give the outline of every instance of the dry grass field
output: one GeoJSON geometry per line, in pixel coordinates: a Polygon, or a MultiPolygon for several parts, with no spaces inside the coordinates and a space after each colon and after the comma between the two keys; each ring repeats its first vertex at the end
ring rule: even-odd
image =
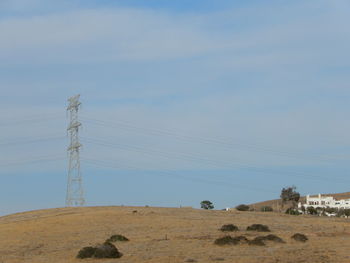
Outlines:
{"type": "Polygon", "coordinates": [[[0,263],[20,263],[29,262],[33,263],[76,262],[136,263],[147,262],[151,263],[184,262],[228,262],[241,263],[288,262],[292,263],[301,262],[350,263],[350,219],[332,218],[305,216],[293,216],[275,213],[224,211],[207,211],[188,208],[119,207],[85,207],[83,208],[64,208],[44,210],[21,213],[0,217],[0,263]],[[231,235],[245,235],[250,239],[265,233],[248,232],[244,230],[249,224],[259,223],[268,225],[273,233],[285,240],[286,244],[276,243],[269,243],[265,246],[254,246],[246,244],[222,246],[213,245],[215,239],[224,235],[218,229],[224,224],[236,224],[241,229],[231,235]],[[129,238],[128,242],[115,243],[119,250],[123,253],[123,257],[116,259],[76,259],[77,252],[83,247],[103,242],[113,234],[121,234],[129,238]],[[305,243],[300,243],[289,238],[296,232],[304,233],[309,237],[309,241],[305,243]]]}

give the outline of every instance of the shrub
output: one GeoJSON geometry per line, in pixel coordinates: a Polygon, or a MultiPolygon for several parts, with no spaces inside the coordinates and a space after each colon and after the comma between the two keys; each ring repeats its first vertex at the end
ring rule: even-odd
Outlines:
{"type": "Polygon", "coordinates": [[[350,215],[350,209],[342,209],[344,208],[340,209],[337,211],[337,216],[339,217],[346,216],[344,217],[349,217],[350,215]]]}
{"type": "Polygon", "coordinates": [[[317,211],[314,207],[310,206],[311,207],[307,207],[307,213],[313,215],[317,215],[317,211]]]}
{"type": "Polygon", "coordinates": [[[112,235],[108,240],[107,238],[106,242],[111,242],[124,241],[122,242],[126,241],[129,241],[129,239],[122,235],[116,234],[118,235],[112,235]]]}
{"type": "Polygon", "coordinates": [[[297,209],[289,208],[288,208],[285,213],[291,215],[300,215],[300,213],[297,209]]]}
{"type": "Polygon", "coordinates": [[[326,207],[325,210],[325,212],[330,213],[337,213],[338,211],[338,209],[336,208],[326,207]]]}
{"type": "Polygon", "coordinates": [[[250,245],[263,246],[267,245],[264,243],[264,240],[258,237],[254,238],[254,239],[249,241],[248,244],[250,245]]]}
{"type": "Polygon", "coordinates": [[[78,253],[77,258],[83,259],[86,258],[90,258],[94,256],[96,249],[96,248],[89,246],[90,247],[85,247],[81,249],[78,253]]]}
{"type": "Polygon", "coordinates": [[[114,245],[109,242],[105,242],[104,244],[96,246],[97,247],[85,247],[81,249],[78,253],[77,258],[82,258],[80,259],[89,258],[120,258],[122,255],[114,245]]]}
{"type": "Polygon", "coordinates": [[[244,236],[230,237],[232,236],[225,236],[220,238],[219,238],[215,240],[214,244],[219,245],[237,245],[244,242],[244,243],[248,242],[248,239],[244,236]]]}
{"type": "Polygon", "coordinates": [[[118,250],[113,244],[109,242],[105,242],[104,244],[97,246],[95,252],[94,257],[97,258],[120,258],[122,255],[118,250]]]}
{"type": "Polygon", "coordinates": [[[237,206],[236,205],[236,209],[240,211],[247,211],[251,208],[249,206],[244,204],[241,204],[237,206]]]}
{"type": "Polygon", "coordinates": [[[274,209],[270,206],[262,206],[260,210],[263,212],[272,212],[273,210],[274,209]]]}
{"type": "Polygon", "coordinates": [[[214,244],[219,245],[236,245],[240,242],[239,241],[235,239],[230,236],[226,236],[219,238],[215,240],[214,244]]]}
{"type": "Polygon", "coordinates": [[[306,242],[308,239],[306,235],[299,233],[295,233],[297,234],[294,234],[291,238],[297,241],[302,242],[306,242]]]}
{"type": "Polygon", "coordinates": [[[281,238],[275,235],[271,234],[268,235],[259,237],[260,238],[263,240],[276,242],[277,243],[286,243],[281,238]]]}
{"type": "Polygon", "coordinates": [[[205,200],[200,203],[202,209],[207,209],[205,210],[212,209],[214,208],[214,206],[212,202],[208,200],[205,200]]]}
{"type": "Polygon", "coordinates": [[[348,217],[350,216],[350,209],[344,209],[344,214],[347,218],[348,217]]]}
{"type": "Polygon", "coordinates": [[[233,238],[237,240],[241,243],[244,243],[242,242],[247,243],[249,241],[246,237],[242,235],[243,236],[238,236],[233,238]]]}
{"type": "Polygon", "coordinates": [[[251,231],[266,232],[270,232],[270,230],[268,226],[260,224],[254,224],[252,225],[247,227],[247,231],[251,231]]]}
{"type": "Polygon", "coordinates": [[[223,225],[220,229],[221,231],[226,232],[231,232],[240,230],[238,228],[238,227],[232,224],[225,224],[227,225],[223,225]]]}

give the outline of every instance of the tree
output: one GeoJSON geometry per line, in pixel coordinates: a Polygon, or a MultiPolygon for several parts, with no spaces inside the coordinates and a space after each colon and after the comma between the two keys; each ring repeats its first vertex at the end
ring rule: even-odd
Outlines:
{"type": "Polygon", "coordinates": [[[202,209],[207,209],[205,210],[212,209],[214,208],[214,205],[209,200],[205,200],[200,203],[202,209]]]}
{"type": "Polygon", "coordinates": [[[295,186],[291,186],[291,187],[282,188],[280,197],[282,201],[282,205],[289,201],[292,201],[293,205],[293,207],[295,207],[297,202],[299,201],[300,197],[300,193],[296,191],[296,187],[295,186]]]}

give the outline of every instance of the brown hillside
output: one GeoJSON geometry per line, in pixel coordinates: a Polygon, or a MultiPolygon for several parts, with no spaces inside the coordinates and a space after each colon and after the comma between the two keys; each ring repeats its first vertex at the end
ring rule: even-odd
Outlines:
{"type": "MultiPolygon", "coordinates": [[[[281,200],[279,199],[274,199],[276,200],[271,200],[250,204],[249,206],[253,207],[256,210],[260,210],[261,207],[266,206],[270,206],[275,210],[273,211],[278,211],[281,209],[282,205],[281,200]]],[[[350,198],[350,192],[344,192],[346,193],[328,194],[322,194],[322,196],[332,196],[336,199],[345,199],[350,198]]],[[[301,202],[305,202],[306,197],[304,195],[300,200],[301,202]]],[[[288,208],[288,204],[284,206],[288,208]]],[[[316,195],[310,195],[313,196],[318,196],[316,195]]]]}
{"type": "Polygon", "coordinates": [[[73,263],[92,262],[119,263],[141,262],[154,263],[202,262],[206,263],[219,261],[241,263],[301,262],[324,263],[350,262],[348,250],[350,246],[350,220],[338,218],[332,218],[305,216],[293,216],[275,213],[224,211],[209,211],[184,208],[118,207],[87,207],[83,208],[68,208],[44,210],[14,214],[0,218],[0,263],[53,263],[58,262],[73,263]],[[244,230],[248,226],[256,223],[267,224],[273,233],[282,238],[287,243],[274,243],[270,241],[266,246],[257,246],[245,244],[226,246],[220,246],[213,244],[215,239],[224,235],[219,229],[224,224],[236,224],[240,231],[231,235],[244,235],[250,240],[263,234],[244,230]],[[119,259],[87,259],[83,260],[75,258],[80,248],[102,242],[113,234],[122,234],[131,240],[115,244],[124,255],[119,259]],[[296,232],[305,233],[309,238],[309,242],[301,243],[291,240],[291,236],[296,232]]]}

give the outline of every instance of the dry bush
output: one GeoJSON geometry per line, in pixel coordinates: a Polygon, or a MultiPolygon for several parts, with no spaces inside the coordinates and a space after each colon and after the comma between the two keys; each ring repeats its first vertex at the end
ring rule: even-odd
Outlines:
{"type": "Polygon", "coordinates": [[[252,225],[247,227],[247,231],[251,231],[266,232],[270,232],[270,230],[268,226],[260,224],[254,224],[252,225]]]}
{"type": "Polygon", "coordinates": [[[238,227],[232,224],[227,224],[225,225],[224,225],[219,229],[224,232],[229,232],[238,231],[239,229],[238,227]]]}
{"type": "Polygon", "coordinates": [[[215,240],[214,244],[219,245],[237,245],[241,243],[246,243],[250,241],[244,236],[230,237],[232,236],[225,236],[220,238],[219,238],[215,240]]]}
{"type": "Polygon", "coordinates": [[[110,242],[125,241],[129,241],[129,239],[122,235],[116,234],[118,235],[112,235],[108,240],[107,238],[106,242],[110,242]]]}
{"type": "Polygon", "coordinates": [[[90,258],[94,256],[96,249],[96,248],[89,246],[90,247],[85,247],[81,249],[78,253],[77,258],[83,259],[86,258],[90,258]]]}
{"type": "Polygon", "coordinates": [[[256,237],[255,240],[260,240],[264,242],[265,241],[272,241],[278,243],[285,243],[281,238],[275,235],[271,234],[268,234],[270,235],[256,237]]]}
{"type": "Polygon", "coordinates": [[[265,240],[263,240],[259,237],[258,237],[254,238],[255,239],[249,241],[248,243],[249,245],[264,246],[266,245],[264,241],[265,240]]]}
{"type": "Polygon", "coordinates": [[[272,241],[278,243],[285,243],[285,241],[279,237],[275,235],[271,234],[270,234],[266,236],[264,236],[265,240],[270,241],[272,241]]]}
{"type": "Polygon", "coordinates": [[[294,234],[291,238],[297,241],[302,242],[306,242],[308,239],[306,235],[299,233],[295,233],[297,234],[294,234]]]}
{"type": "Polygon", "coordinates": [[[237,240],[230,236],[226,236],[219,238],[215,240],[214,244],[219,245],[237,245],[239,242],[239,240],[237,240]]]}
{"type": "Polygon", "coordinates": [[[85,247],[78,252],[77,258],[82,258],[80,259],[87,258],[120,258],[122,255],[114,245],[109,242],[105,242],[104,244],[96,246],[97,247],[85,247]]]}

